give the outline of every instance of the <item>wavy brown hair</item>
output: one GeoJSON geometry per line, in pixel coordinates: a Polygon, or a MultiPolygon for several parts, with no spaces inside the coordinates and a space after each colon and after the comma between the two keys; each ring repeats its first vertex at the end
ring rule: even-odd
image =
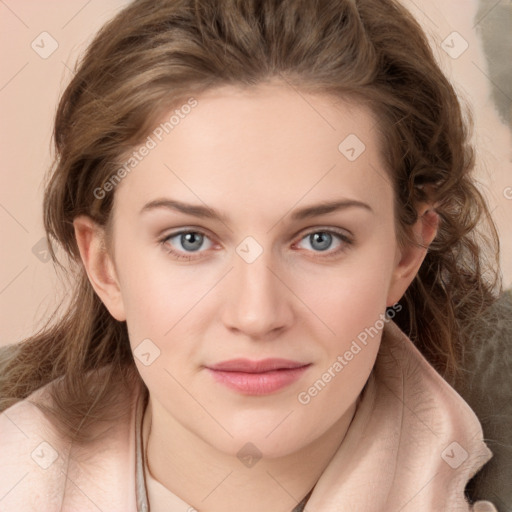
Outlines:
{"type": "Polygon", "coordinates": [[[129,5],[101,29],[76,67],[74,76],[62,96],[56,115],[54,133],[56,157],[49,175],[44,198],[44,223],[53,260],[64,269],[55,254],[58,246],[68,255],[67,269],[75,283],[71,302],[34,336],[4,349],[0,359],[1,411],[57,378],[50,403],[40,404],[62,433],[84,443],[90,434],[86,426],[119,413],[127,385],[142,384],[133,360],[125,322],[116,322],[92,289],[81,261],[73,229],[73,218],[84,213],[105,228],[109,229],[114,192],[99,200],[93,192],[108,181],[134,147],[142,142],[163,114],[191,97],[223,84],[249,88],[276,78],[302,92],[325,94],[370,106],[378,121],[382,155],[394,192],[397,241],[401,246],[413,242],[410,228],[417,219],[416,206],[419,201],[432,201],[440,218],[439,230],[416,277],[402,299],[403,312],[394,321],[407,333],[435,368],[448,380],[458,374],[464,342],[471,334],[463,327],[489,307],[502,292],[499,268],[499,240],[488,207],[472,176],[475,159],[470,141],[471,117],[468,108],[465,115],[453,88],[437,64],[425,35],[412,15],[395,0],[138,0],[129,5]]]}

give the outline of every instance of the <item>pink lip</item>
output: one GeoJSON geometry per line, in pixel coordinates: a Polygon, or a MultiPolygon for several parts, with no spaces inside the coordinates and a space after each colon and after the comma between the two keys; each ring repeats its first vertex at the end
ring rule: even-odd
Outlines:
{"type": "Polygon", "coordinates": [[[215,380],[237,391],[251,395],[261,395],[271,393],[289,385],[301,377],[304,372],[310,365],[294,361],[282,359],[266,359],[258,361],[253,361],[245,359],[234,359],[213,365],[207,368],[212,374],[215,380]]]}

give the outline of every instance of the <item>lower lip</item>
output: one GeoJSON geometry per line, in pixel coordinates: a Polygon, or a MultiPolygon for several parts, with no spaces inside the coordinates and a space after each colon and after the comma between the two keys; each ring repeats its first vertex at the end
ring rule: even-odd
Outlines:
{"type": "Polygon", "coordinates": [[[229,371],[223,371],[208,369],[216,380],[230,388],[242,393],[250,395],[265,395],[279,390],[291,384],[299,379],[310,365],[307,365],[302,367],[290,369],[283,369],[259,373],[253,373],[229,371]]]}

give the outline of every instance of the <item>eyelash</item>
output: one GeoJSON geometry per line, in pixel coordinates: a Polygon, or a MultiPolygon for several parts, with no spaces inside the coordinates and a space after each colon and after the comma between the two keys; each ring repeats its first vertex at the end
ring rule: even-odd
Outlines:
{"type": "MultiPolygon", "coordinates": [[[[345,234],[331,229],[325,229],[319,228],[305,233],[299,240],[299,242],[311,235],[317,233],[325,233],[334,235],[340,239],[343,243],[341,247],[332,252],[327,252],[317,257],[324,259],[331,259],[348,250],[353,245],[354,240],[345,234]]],[[[159,240],[159,242],[164,248],[167,253],[171,254],[178,259],[188,261],[201,258],[201,256],[194,256],[193,253],[186,255],[171,248],[167,242],[171,239],[179,235],[192,233],[195,234],[199,234],[207,238],[210,238],[205,232],[198,229],[183,230],[172,233],[159,240]]],[[[313,251],[319,254],[321,254],[321,251],[313,251]]]]}

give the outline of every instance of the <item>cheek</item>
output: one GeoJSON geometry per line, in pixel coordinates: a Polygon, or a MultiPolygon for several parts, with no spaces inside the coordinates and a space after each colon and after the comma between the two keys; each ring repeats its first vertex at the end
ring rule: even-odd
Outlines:
{"type": "Polygon", "coordinates": [[[179,266],[166,260],[166,254],[164,248],[154,247],[146,250],[132,250],[126,257],[120,258],[120,272],[121,290],[127,318],[127,323],[134,335],[139,336],[147,336],[151,335],[162,338],[186,315],[190,312],[205,294],[215,283],[214,279],[209,280],[209,274],[199,273],[198,269],[191,266],[179,266]]]}
{"type": "Polygon", "coordinates": [[[298,401],[306,407],[312,416],[321,415],[326,424],[336,421],[339,411],[349,407],[361,391],[371,372],[377,356],[385,323],[383,319],[385,313],[389,268],[379,263],[365,265],[362,257],[353,268],[346,267],[328,279],[319,283],[324,293],[320,293],[318,288],[311,287],[310,296],[315,298],[310,307],[324,323],[316,322],[317,326],[314,336],[323,347],[324,358],[319,362],[318,369],[303,389],[298,401]]]}
{"type": "Polygon", "coordinates": [[[324,322],[318,322],[320,328],[335,335],[328,338],[348,340],[356,336],[364,329],[373,325],[379,317],[385,311],[392,266],[392,255],[376,248],[372,250],[363,251],[346,259],[328,271],[324,270],[318,271],[306,279],[295,279],[293,289],[305,302],[313,314],[324,322]]]}

